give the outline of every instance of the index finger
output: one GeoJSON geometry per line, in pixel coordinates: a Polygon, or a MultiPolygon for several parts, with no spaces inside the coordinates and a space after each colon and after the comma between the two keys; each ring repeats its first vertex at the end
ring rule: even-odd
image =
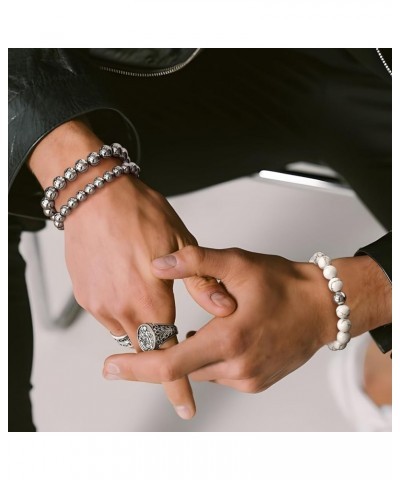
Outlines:
{"type": "Polygon", "coordinates": [[[240,249],[214,249],[195,246],[187,246],[176,252],[156,259],[152,261],[152,268],[153,272],[158,278],[167,279],[172,279],[185,278],[193,276],[210,276],[220,279],[224,281],[231,271],[231,264],[240,257],[240,249]]]}

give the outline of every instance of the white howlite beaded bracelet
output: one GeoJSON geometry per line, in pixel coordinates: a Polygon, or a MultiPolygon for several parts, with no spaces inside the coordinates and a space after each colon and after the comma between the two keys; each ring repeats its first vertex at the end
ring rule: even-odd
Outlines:
{"type": "Polygon", "coordinates": [[[81,159],[77,160],[74,166],[66,169],[63,176],[57,176],[53,181],[53,185],[45,189],[44,193],[44,197],[41,201],[44,215],[50,218],[58,230],[64,230],[64,222],[66,217],[84,201],[98,189],[102,188],[105,184],[110,182],[115,178],[125,174],[134,174],[137,178],[139,177],[140,167],[135,163],[131,161],[127,150],[118,143],[113,143],[111,146],[103,145],[98,152],[90,152],[86,159],[81,159]],[[101,159],[108,157],[115,157],[122,160],[122,165],[117,165],[110,170],[105,172],[102,177],[96,177],[93,182],[86,185],[83,190],[78,191],[74,197],[70,197],[66,205],[61,205],[59,212],[55,208],[55,199],[58,197],[59,191],[67,187],[68,183],[73,182],[79,174],[87,171],[90,166],[94,166],[100,163],[101,159]]]}
{"type": "Polygon", "coordinates": [[[337,269],[331,264],[331,260],[328,256],[321,252],[317,252],[310,258],[309,262],[318,266],[322,271],[323,275],[328,281],[328,288],[333,294],[333,300],[337,305],[336,310],[336,314],[338,318],[337,325],[338,331],[336,340],[328,344],[329,349],[335,351],[344,349],[350,341],[351,336],[350,332],[351,326],[351,321],[349,320],[350,308],[345,304],[346,296],[342,290],[343,286],[343,283],[341,279],[337,277],[337,269]]]}

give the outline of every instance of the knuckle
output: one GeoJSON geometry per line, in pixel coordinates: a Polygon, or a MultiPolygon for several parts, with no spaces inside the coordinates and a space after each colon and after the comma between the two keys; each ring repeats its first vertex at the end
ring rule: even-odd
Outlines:
{"type": "Polygon", "coordinates": [[[241,259],[244,257],[245,253],[246,252],[242,249],[237,247],[232,247],[228,249],[227,249],[231,255],[232,256],[237,259],[241,259]]]}
{"type": "Polygon", "coordinates": [[[261,392],[263,390],[259,382],[256,378],[249,378],[251,379],[246,379],[241,382],[240,385],[239,389],[244,393],[251,393],[253,394],[261,392]]]}
{"type": "Polygon", "coordinates": [[[196,263],[202,261],[204,257],[204,253],[202,249],[196,245],[189,245],[185,247],[184,247],[182,251],[185,256],[189,257],[195,261],[196,263]]]}
{"type": "Polygon", "coordinates": [[[230,258],[230,260],[229,264],[234,267],[234,270],[242,268],[244,268],[247,263],[249,259],[249,253],[244,250],[240,248],[234,247],[228,249],[230,258]]]}
{"type": "Polygon", "coordinates": [[[177,373],[175,367],[169,362],[164,362],[160,367],[160,371],[159,371],[161,382],[169,382],[173,381],[177,379],[177,373]]]}
{"type": "Polygon", "coordinates": [[[187,281],[190,285],[192,287],[199,291],[206,291],[211,290],[209,291],[213,293],[215,291],[216,281],[215,279],[211,277],[197,276],[192,276],[187,279],[187,281]]]}
{"type": "Polygon", "coordinates": [[[201,276],[202,267],[207,260],[207,253],[205,249],[201,247],[194,245],[190,245],[181,250],[183,262],[186,263],[189,268],[193,269],[193,273],[197,274],[197,275],[201,276]]]}

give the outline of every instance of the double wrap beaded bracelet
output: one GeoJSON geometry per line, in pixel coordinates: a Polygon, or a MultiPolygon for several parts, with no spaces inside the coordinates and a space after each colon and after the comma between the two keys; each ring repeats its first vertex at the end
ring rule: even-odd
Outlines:
{"type": "Polygon", "coordinates": [[[338,331],[336,340],[328,344],[328,348],[334,351],[343,350],[347,345],[351,337],[350,333],[351,326],[351,322],[348,318],[350,314],[350,308],[345,304],[346,298],[346,294],[342,291],[343,283],[341,279],[337,277],[337,269],[331,264],[331,260],[328,256],[321,252],[317,252],[310,258],[309,262],[318,266],[322,271],[323,275],[328,281],[328,288],[333,294],[333,300],[337,305],[336,310],[336,314],[338,318],[337,325],[338,331]]]}
{"type": "Polygon", "coordinates": [[[53,185],[46,188],[41,203],[44,215],[52,220],[56,228],[60,230],[64,230],[64,222],[66,217],[84,201],[91,195],[118,177],[124,174],[132,174],[137,178],[139,177],[140,167],[135,163],[130,160],[127,149],[114,142],[111,146],[107,145],[103,145],[98,152],[93,152],[89,153],[86,159],[80,159],[76,161],[74,167],[69,167],[64,171],[64,175],[55,177],[53,181],[53,185]],[[101,177],[97,176],[92,183],[88,183],[84,188],[68,199],[67,204],[61,206],[59,212],[55,208],[55,201],[60,191],[67,187],[68,183],[72,182],[77,179],[78,175],[87,171],[89,167],[98,165],[103,158],[109,158],[113,157],[121,159],[122,163],[105,172],[101,177]]]}

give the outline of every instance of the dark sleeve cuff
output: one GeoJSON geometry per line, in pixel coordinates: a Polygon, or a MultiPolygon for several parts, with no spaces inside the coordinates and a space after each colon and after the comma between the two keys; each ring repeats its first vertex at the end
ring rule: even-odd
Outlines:
{"type": "MultiPolygon", "coordinates": [[[[392,279],[392,232],[390,232],[370,245],[361,248],[356,252],[355,256],[366,255],[370,256],[381,268],[391,283],[392,279]]],[[[392,350],[392,324],[390,323],[369,331],[372,337],[382,352],[386,353],[392,350]]]]}

